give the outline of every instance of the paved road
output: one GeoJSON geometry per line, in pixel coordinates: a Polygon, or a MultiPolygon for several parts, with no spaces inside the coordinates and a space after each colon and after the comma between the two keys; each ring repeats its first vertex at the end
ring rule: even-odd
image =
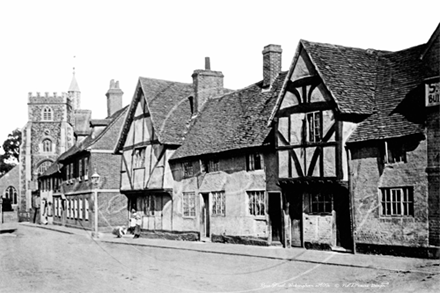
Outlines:
{"type": "MultiPolygon", "coordinates": [[[[440,292],[440,275],[421,272],[396,272],[392,271],[268,259],[215,254],[137,246],[122,245],[100,242],[81,235],[72,235],[30,227],[20,226],[14,234],[0,234],[0,292],[162,292],[415,292],[440,292]]],[[[432,271],[439,271],[437,266],[432,271]]]]}

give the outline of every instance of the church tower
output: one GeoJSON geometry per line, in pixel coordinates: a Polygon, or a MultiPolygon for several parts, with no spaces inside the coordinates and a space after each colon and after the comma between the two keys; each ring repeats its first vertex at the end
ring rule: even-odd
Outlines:
{"type": "Polygon", "coordinates": [[[43,173],[57,158],[74,144],[74,129],[72,123],[74,119],[74,111],[80,107],[80,91],[74,74],[68,92],[59,94],[55,93],[51,94],[47,92],[43,94],[37,93],[29,93],[28,98],[28,121],[22,131],[22,146],[20,152],[20,160],[19,169],[20,173],[19,212],[20,218],[25,218],[30,216],[29,211],[34,207],[39,205],[39,198],[36,193],[37,187],[37,179],[38,175],[43,173]]]}

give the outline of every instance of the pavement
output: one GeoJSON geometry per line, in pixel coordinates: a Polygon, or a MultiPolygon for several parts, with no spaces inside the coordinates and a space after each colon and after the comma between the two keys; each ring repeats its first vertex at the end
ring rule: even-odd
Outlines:
{"type": "MultiPolygon", "coordinates": [[[[302,248],[287,248],[272,246],[268,247],[234,244],[229,244],[193,241],[180,241],[160,239],[138,238],[134,240],[132,235],[125,235],[121,239],[110,233],[99,233],[99,238],[93,238],[97,241],[105,242],[120,245],[130,245],[157,248],[193,251],[203,253],[223,254],[279,260],[323,264],[333,266],[343,266],[384,270],[399,272],[407,272],[436,274],[440,274],[440,260],[423,259],[380,255],[355,254],[330,251],[309,250],[302,248]]],[[[92,237],[92,231],[53,225],[42,225],[25,222],[17,223],[0,224],[0,233],[11,233],[21,226],[45,229],[68,234],[81,235],[85,237],[92,237]]]]}

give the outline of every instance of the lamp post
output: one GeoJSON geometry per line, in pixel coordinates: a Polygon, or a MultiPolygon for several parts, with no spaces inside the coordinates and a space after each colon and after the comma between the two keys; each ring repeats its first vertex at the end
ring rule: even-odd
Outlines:
{"type": "Polygon", "coordinates": [[[98,225],[98,191],[97,191],[100,178],[100,176],[96,171],[96,167],[94,173],[91,177],[92,184],[93,188],[94,196],[94,232],[93,236],[96,238],[99,238],[98,225]]]}

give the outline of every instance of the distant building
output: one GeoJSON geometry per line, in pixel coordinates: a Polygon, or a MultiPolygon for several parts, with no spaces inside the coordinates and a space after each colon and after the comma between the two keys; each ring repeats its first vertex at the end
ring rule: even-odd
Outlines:
{"type": "Polygon", "coordinates": [[[15,166],[7,173],[3,175],[0,179],[0,195],[2,203],[0,209],[3,210],[2,216],[0,218],[0,223],[5,222],[15,222],[18,220],[17,216],[19,195],[18,197],[19,189],[19,167],[15,166]]]}
{"type": "Polygon", "coordinates": [[[56,93],[51,94],[47,92],[43,94],[37,93],[29,93],[28,102],[28,121],[26,125],[22,130],[22,142],[20,151],[19,174],[20,179],[19,196],[18,202],[20,217],[24,220],[31,218],[30,212],[32,208],[39,208],[40,202],[38,193],[37,178],[39,174],[43,174],[48,167],[54,162],[60,154],[64,152],[74,144],[75,136],[75,131],[81,132],[81,124],[82,116],[91,114],[88,112],[84,113],[79,109],[80,105],[81,95],[74,73],[68,92],[59,95],[56,93]]]}
{"type": "Polygon", "coordinates": [[[81,139],[77,139],[75,145],[60,155],[56,162],[49,167],[39,178],[39,189],[42,205],[41,215],[44,219],[49,214],[48,223],[91,230],[95,227],[95,217],[96,211],[94,207],[96,199],[99,211],[98,218],[98,231],[111,231],[114,226],[127,225],[128,221],[127,198],[119,192],[119,170],[121,160],[120,156],[113,155],[116,139],[120,131],[127,109],[122,107],[122,91],[119,87],[119,83],[112,80],[107,94],[107,107],[108,117],[104,119],[90,119],[90,115],[83,121],[84,127],[81,139]],[[94,173],[99,173],[100,180],[95,186],[91,180],[94,173]]]}

